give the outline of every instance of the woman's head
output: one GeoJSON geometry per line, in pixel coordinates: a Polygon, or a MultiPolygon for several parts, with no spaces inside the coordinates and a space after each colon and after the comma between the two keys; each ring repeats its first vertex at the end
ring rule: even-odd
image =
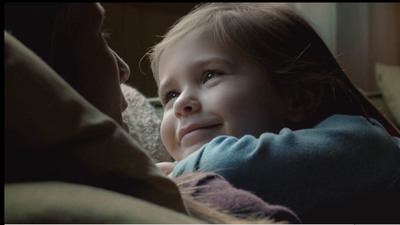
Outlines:
{"type": "Polygon", "coordinates": [[[5,6],[5,29],[31,49],[45,61],[76,90],[84,97],[101,111],[123,125],[121,113],[127,106],[119,85],[128,79],[130,72],[129,68],[121,58],[108,46],[102,31],[102,26],[104,18],[104,10],[100,4],[95,3],[8,3],[5,6]]]}

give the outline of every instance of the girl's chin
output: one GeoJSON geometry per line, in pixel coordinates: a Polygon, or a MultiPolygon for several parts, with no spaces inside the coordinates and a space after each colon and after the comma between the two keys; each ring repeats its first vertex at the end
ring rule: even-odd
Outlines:
{"type": "Polygon", "coordinates": [[[183,153],[180,159],[176,161],[179,161],[187,157],[193,153],[199,150],[203,146],[209,142],[211,140],[206,140],[208,141],[197,142],[197,143],[187,147],[183,147],[182,145],[183,153]]]}

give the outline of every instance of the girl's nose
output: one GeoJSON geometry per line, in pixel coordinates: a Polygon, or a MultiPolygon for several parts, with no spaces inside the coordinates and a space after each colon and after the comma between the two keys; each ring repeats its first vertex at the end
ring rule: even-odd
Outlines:
{"type": "Polygon", "coordinates": [[[183,116],[187,116],[196,112],[200,110],[201,108],[201,104],[198,99],[194,92],[188,93],[190,92],[184,92],[179,95],[178,99],[175,100],[174,105],[174,109],[175,115],[178,119],[182,117],[183,116]]]}

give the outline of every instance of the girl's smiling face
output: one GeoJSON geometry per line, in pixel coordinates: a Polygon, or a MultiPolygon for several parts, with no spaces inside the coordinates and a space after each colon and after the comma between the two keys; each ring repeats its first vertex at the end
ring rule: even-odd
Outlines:
{"type": "Polygon", "coordinates": [[[290,102],[285,100],[276,90],[267,71],[261,65],[236,51],[217,43],[210,32],[198,29],[188,34],[165,50],[161,55],[158,69],[159,95],[164,107],[164,115],[160,129],[162,140],[168,151],[178,162],[214,138],[221,135],[227,135],[239,138],[247,134],[258,136],[265,132],[277,132],[283,127],[286,116],[290,109],[290,102]]]}

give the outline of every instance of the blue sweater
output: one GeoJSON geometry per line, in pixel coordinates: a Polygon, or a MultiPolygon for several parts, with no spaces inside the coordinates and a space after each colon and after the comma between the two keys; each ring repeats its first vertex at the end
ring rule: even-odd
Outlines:
{"type": "Polygon", "coordinates": [[[323,217],[327,218],[334,217],[335,212],[320,212],[324,207],[328,211],[332,211],[332,206],[338,206],[342,203],[346,206],[354,205],[351,200],[358,202],[365,196],[378,196],[377,193],[386,192],[399,184],[400,172],[400,139],[389,135],[375,120],[358,116],[334,115],[321,122],[311,129],[304,129],[293,131],[284,127],[278,134],[270,133],[264,133],[258,138],[249,135],[239,138],[224,136],[217,137],[207,144],[178,163],[173,172],[173,178],[185,173],[197,171],[204,172],[215,172],[221,175],[235,187],[250,191],[269,203],[282,205],[290,208],[301,217],[308,217],[302,222],[357,222],[355,221],[335,221],[307,220],[311,212],[318,212],[323,217]]]}

